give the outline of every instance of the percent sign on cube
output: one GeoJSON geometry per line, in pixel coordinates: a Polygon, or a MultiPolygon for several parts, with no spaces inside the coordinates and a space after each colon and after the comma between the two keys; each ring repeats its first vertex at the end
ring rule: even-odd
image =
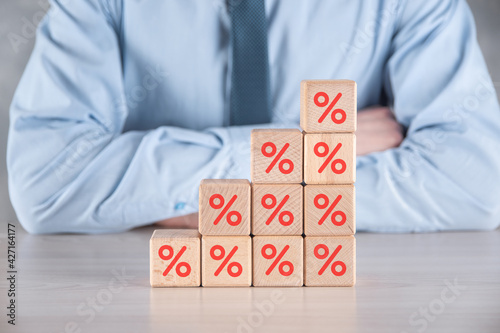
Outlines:
{"type": "Polygon", "coordinates": [[[328,94],[324,92],[319,92],[314,95],[314,104],[319,107],[323,107],[327,105],[328,106],[318,120],[318,123],[322,123],[327,116],[331,114],[331,120],[336,124],[340,124],[344,123],[347,117],[346,112],[342,109],[338,108],[332,111],[335,106],[342,96],[342,94],[338,93],[329,106],[328,103],[330,102],[328,94]]]}
{"type": "Polygon", "coordinates": [[[322,260],[328,258],[318,272],[318,275],[322,275],[329,266],[332,273],[336,276],[341,276],[345,274],[347,269],[345,263],[339,260],[332,262],[336,256],[342,248],[342,246],[338,245],[333,252],[329,258],[329,248],[324,244],[317,244],[314,249],[314,256],[318,259],[322,260]]]}
{"type": "Polygon", "coordinates": [[[330,204],[328,196],[324,194],[317,194],[314,199],[314,206],[319,209],[323,210],[326,209],[326,211],[323,215],[318,221],[318,225],[322,225],[329,216],[330,216],[331,221],[334,225],[338,226],[342,226],[346,222],[347,218],[345,213],[341,210],[333,211],[342,198],[342,195],[338,195],[330,206],[328,205],[330,204]]]}
{"type": "Polygon", "coordinates": [[[305,286],[351,286],[355,284],[355,238],[352,236],[334,236],[327,237],[307,236],[305,239],[305,267],[306,265],[305,282],[305,286]]]}
{"type": "Polygon", "coordinates": [[[267,194],[262,197],[261,203],[264,208],[273,211],[269,217],[264,224],[268,225],[274,220],[277,215],[278,217],[278,221],[281,225],[286,226],[290,225],[294,222],[294,218],[293,214],[289,211],[283,209],[284,206],[290,198],[289,194],[285,196],[278,205],[276,197],[272,194],[267,194]],[[270,201],[270,203],[267,202],[270,201]]]}
{"type": "Polygon", "coordinates": [[[355,182],[355,170],[356,166],[355,161],[355,135],[350,133],[323,133],[319,134],[305,134],[304,172],[304,176],[306,184],[349,184],[355,182]]]}
{"type": "Polygon", "coordinates": [[[199,229],[201,234],[206,235],[250,235],[250,220],[251,188],[248,180],[228,180],[206,179],[201,182],[199,192],[199,229]]]}
{"type": "Polygon", "coordinates": [[[251,137],[251,167],[252,179],[254,183],[300,183],[302,180],[302,133],[297,129],[275,129],[271,130],[253,130],[251,137]]]}
{"type": "Polygon", "coordinates": [[[299,184],[254,184],[252,198],[252,233],[255,235],[302,235],[303,229],[302,223],[303,209],[303,187],[299,184]]]}
{"type": "Polygon", "coordinates": [[[267,244],[262,247],[261,252],[262,258],[269,260],[273,260],[269,267],[264,274],[270,275],[277,265],[279,273],[283,276],[288,276],[292,274],[294,270],[293,264],[289,261],[282,261],[282,260],[286,253],[290,249],[290,245],[285,245],[279,254],[277,254],[277,248],[272,244],[267,244]]]}
{"type": "MultiPolygon", "coordinates": [[[[186,262],[178,262],[179,260],[187,249],[187,247],[183,246],[163,272],[162,276],[167,276],[174,266],[176,267],[175,270],[176,274],[180,277],[184,277],[188,276],[191,272],[191,266],[186,262]]],[[[158,255],[163,261],[169,261],[174,255],[174,249],[169,245],[164,245],[159,248],[158,255]],[[165,251],[169,251],[167,255],[165,255],[165,251]]]]}
{"type": "Polygon", "coordinates": [[[199,286],[201,281],[200,276],[200,236],[197,230],[179,229],[165,229],[163,230],[155,230],[150,240],[150,275],[151,285],[154,287],[195,286],[199,286]]]}
{"type": "Polygon", "coordinates": [[[356,227],[355,224],[355,189],[354,185],[307,185],[304,189],[304,233],[309,236],[332,235],[354,235],[356,227]]]}
{"type": "Polygon", "coordinates": [[[268,166],[265,171],[268,175],[271,172],[278,162],[279,162],[278,168],[281,173],[286,175],[291,173],[294,169],[294,165],[292,160],[283,158],[283,156],[288,148],[290,147],[290,143],[285,143],[278,153],[277,148],[275,144],[271,142],[267,142],[262,145],[261,150],[262,155],[269,158],[272,158],[272,160],[268,166]]]}
{"type": "Polygon", "coordinates": [[[242,220],[242,216],[239,212],[234,210],[229,212],[229,210],[234,203],[238,197],[237,195],[233,195],[226,206],[225,201],[222,195],[217,193],[212,195],[209,200],[209,204],[211,208],[221,211],[212,224],[217,225],[225,215],[228,224],[232,226],[236,226],[240,224],[242,220]]]}
{"type": "Polygon", "coordinates": [[[303,283],[303,240],[301,236],[255,236],[253,239],[254,263],[254,286],[301,286],[303,283]]]}
{"type": "Polygon", "coordinates": [[[316,156],[321,158],[326,157],[324,161],[318,169],[318,173],[323,173],[328,166],[335,174],[341,174],[345,172],[347,167],[346,162],[340,158],[334,159],[334,158],[342,146],[342,143],[338,143],[330,154],[330,148],[328,144],[324,142],[317,142],[314,147],[314,153],[316,156]]]}
{"type": "Polygon", "coordinates": [[[225,237],[215,236],[203,236],[202,241],[202,285],[207,286],[251,286],[251,264],[252,260],[251,241],[251,236],[229,236],[225,237]]]}
{"type": "Polygon", "coordinates": [[[237,262],[233,262],[229,263],[229,262],[238,250],[238,246],[234,246],[226,257],[225,249],[220,245],[214,245],[210,250],[210,257],[214,260],[218,261],[222,260],[222,262],[215,272],[214,271],[214,276],[219,276],[222,270],[227,266],[227,273],[232,277],[237,277],[242,274],[243,268],[241,264],[237,262]]]}
{"type": "Polygon", "coordinates": [[[357,107],[356,96],[356,82],[348,80],[307,80],[301,82],[301,114],[300,125],[307,133],[330,132],[355,132],[356,128],[357,107]]]}

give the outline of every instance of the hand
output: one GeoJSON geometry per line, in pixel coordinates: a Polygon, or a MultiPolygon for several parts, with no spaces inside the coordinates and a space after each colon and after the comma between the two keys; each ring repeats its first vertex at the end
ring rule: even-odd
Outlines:
{"type": "Polygon", "coordinates": [[[155,225],[166,228],[177,229],[198,229],[198,213],[194,213],[192,214],[186,215],[167,219],[156,222],[155,225]]]}
{"type": "Polygon", "coordinates": [[[356,135],[357,145],[357,155],[363,155],[375,152],[382,151],[392,148],[398,147],[404,139],[402,126],[397,122],[389,108],[385,107],[372,107],[360,111],[357,116],[358,120],[356,135]]]}

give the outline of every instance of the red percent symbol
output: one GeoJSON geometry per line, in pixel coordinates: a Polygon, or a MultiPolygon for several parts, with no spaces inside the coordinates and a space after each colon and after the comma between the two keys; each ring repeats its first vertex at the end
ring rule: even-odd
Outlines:
{"type": "Polygon", "coordinates": [[[328,156],[318,170],[319,173],[322,173],[325,169],[331,162],[331,167],[332,171],[336,174],[341,174],[346,171],[347,166],[345,161],[341,159],[332,160],[342,146],[342,144],[338,143],[329,156],[330,149],[328,144],[324,142],[318,142],[314,147],[314,154],[319,157],[323,157],[328,156]],[[337,165],[340,165],[340,168],[337,168],[337,165]]]}
{"type": "MultiPolygon", "coordinates": [[[[343,109],[338,108],[332,111],[331,117],[332,121],[337,124],[342,124],[346,120],[347,116],[343,109]],[[340,118],[336,117],[340,114],[340,118]]],[[[314,97],[314,101],[315,105],[321,108],[325,106],[329,103],[329,96],[324,92],[317,92],[314,97]],[[324,98],[322,102],[320,102],[320,98],[324,98]]],[[[322,123],[342,96],[342,94],[338,93],[331,103],[326,109],[323,113],[318,120],[318,123],[322,123]]]]}
{"type": "MultiPolygon", "coordinates": [[[[175,270],[178,276],[185,277],[189,275],[191,271],[191,266],[186,262],[181,262],[177,264],[178,261],[186,250],[188,248],[185,246],[183,246],[180,251],[176,254],[174,258],[167,267],[163,273],[163,276],[167,276],[174,266],[176,266],[175,270]],[[185,268],[184,272],[180,269],[184,267],[185,268]]],[[[160,247],[158,253],[159,257],[163,260],[170,260],[174,255],[174,251],[171,245],[164,245],[160,247]],[[163,251],[168,250],[168,255],[165,255],[163,251]]]]}
{"type": "Polygon", "coordinates": [[[261,253],[264,259],[270,260],[276,258],[265,273],[266,275],[270,275],[274,268],[279,264],[278,268],[279,272],[282,276],[288,276],[292,274],[294,269],[293,264],[289,261],[284,261],[280,262],[283,257],[289,249],[291,247],[287,244],[277,256],[277,250],[275,246],[271,244],[267,244],[261,248],[261,253]],[[271,253],[267,254],[267,250],[271,250],[271,253]],[[287,270],[283,269],[287,266],[287,270]]]}
{"type": "Polygon", "coordinates": [[[239,262],[234,262],[228,263],[237,251],[239,247],[235,246],[225,258],[225,249],[220,245],[216,245],[211,248],[210,253],[211,258],[217,261],[224,259],[223,261],[213,275],[218,276],[227,264],[227,273],[232,277],[237,277],[241,275],[243,270],[242,266],[239,262]],[[216,254],[216,251],[219,251],[219,254],[216,254]],[[233,269],[236,268],[236,271],[233,269]]]}
{"type": "Polygon", "coordinates": [[[265,173],[270,173],[276,164],[280,161],[278,167],[281,173],[285,174],[289,174],[293,171],[294,167],[293,162],[289,159],[284,159],[280,160],[290,145],[289,143],[285,143],[281,150],[277,153],[277,148],[275,144],[271,142],[265,142],[261,148],[261,152],[264,156],[269,158],[274,157],[274,158],[267,168],[265,173]],[[269,148],[272,150],[268,151],[268,149],[269,148]]]}
{"type": "MultiPolygon", "coordinates": [[[[320,244],[315,247],[314,252],[314,256],[318,259],[322,260],[328,257],[329,253],[329,247],[324,244],[320,244]],[[321,255],[320,251],[324,252],[321,255]]],[[[332,273],[336,276],[341,276],[345,274],[347,268],[344,262],[340,261],[335,261],[331,266],[332,273]],[[341,271],[337,271],[336,267],[341,267],[341,271]]],[[[318,275],[322,275],[325,271],[330,265],[336,256],[343,247],[339,244],[332,254],[326,261],[325,263],[318,272],[318,275]]]]}
{"type": "Polygon", "coordinates": [[[314,206],[319,209],[323,209],[328,208],[317,224],[322,225],[328,216],[331,214],[331,220],[334,225],[338,226],[342,226],[346,222],[347,218],[345,213],[339,210],[332,212],[342,198],[342,195],[338,195],[330,207],[328,207],[329,203],[329,199],[327,195],[323,194],[317,194],[314,199],[314,206]],[[340,216],[340,221],[336,219],[340,216]]]}
{"type": "MultiPolygon", "coordinates": [[[[275,196],[271,194],[267,194],[262,197],[261,203],[264,208],[270,210],[277,206],[265,223],[268,226],[271,222],[282,209],[290,197],[289,195],[286,195],[281,202],[277,205],[277,200],[275,196]],[[266,202],[271,199],[270,203],[266,202]]],[[[280,224],[284,226],[288,226],[292,224],[294,220],[293,214],[289,211],[282,211],[279,215],[278,219],[280,224]],[[285,220],[285,217],[288,217],[288,221],[285,220]]]]}
{"type": "MultiPolygon", "coordinates": [[[[242,217],[240,213],[236,211],[230,211],[228,214],[228,211],[237,199],[237,195],[234,195],[229,201],[228,203],[222,210],[212,224],[217,225],[226,214],[226,220],[228,224],[232,226],[236,226],[240,224],[242,220],[242,217]],[[232,220],[234,216],[235,220],[232,220]]],[[[210,197],[209,202],[210,207],[214,209],[221,209],[224,205],[225,201],[222,195],[218,194],[215,194],[210,197]]]]}

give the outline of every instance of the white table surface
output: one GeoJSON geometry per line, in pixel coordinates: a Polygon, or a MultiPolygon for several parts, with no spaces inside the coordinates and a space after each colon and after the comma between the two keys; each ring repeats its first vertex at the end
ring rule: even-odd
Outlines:
{"type": "MultiPolygon", "coordinates": [[[[420,234],[357,234],[357,285],[353,288],[157,288],[149,288],[149,240],[154,228],[143,228],[120,234],[98,235],[58,235],[40,236],[28,235],[17,226],[17,324],[15,328],[7,324],[5,305],[7,300],[7,279],[0,280],[2,313],[0,324],[0,332],[274,332],[500,332],[500,231],[420,234]],[[446,282],[457,283],[460,289],[451,290],[446,282]],[[114,276],[123,274],[127,275],[121,281],[114,276]],[[428,311],[427,319],[418,311],[428,311]]],[[[6,233],[0,237],[0,260],[3,270],[7,271],[6,233]]]]}

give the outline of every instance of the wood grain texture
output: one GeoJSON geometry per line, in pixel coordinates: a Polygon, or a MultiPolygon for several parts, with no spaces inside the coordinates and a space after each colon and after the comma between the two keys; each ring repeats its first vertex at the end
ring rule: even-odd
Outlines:
{"type": "Polygon", "coordinates": [[[304,234],[307,236],[317,236],[324,235],[328,236],[350,235],[354,235],[356,231],[355,196],[355,189],[354,185],[306,185],[304,188],[304,234]],[[335,207],[331,208],[335,203],[335,207]],[[324,218],[325,214],[328,217],[324,218]]]}
{"type": "Polygon", "coordinates": [[[252,283],[252,241],[250,236],[202,236],[202,285],[205,287],[234,287],[249,287],[252,283]],[[226,262],[222,269],[219,268],[231,254],[230,259],[226,262]]]}
{"type": "Polygon", "coordinates": [[[355,151],[356,145],[356,138],[354,133],[306,133],[304,136],[304,180],[306,184],[351,184],[355,182],[356,178],[356,155],[355,151]],[[339,172],[342,168],[342,164],[336,162],[337,158],[345,162],[345,170],[340,173],[335,173],[332,169],[333,165],[339,172]],[[327,160],[340,143],[341,145],[337,152],[327,165],[322,169],[327,160]],[[327,146],[327,150],[323,149],[327,146]]]}
{"type": "Polygon", "coordinates": [[[333,287],[344,286],[353,286],[356,282],[356,241],[354,236],[340,236],[336,237],[322,236],[306,236],[304,240],[305,246],[304,263],[305,269],[304,284],[307,286],[329,286],[333,287]],[[333,255],[338,249],[338,252],[331,261],[329,260],[333,255]]]}
{"type": "Polygon", "coordinates": [[[355,81],[347,80],[305,80],[301,82],[301,103],[300,124],[303,130],[308,133],[329,132],[355,132],[357,121],[357,86],[355,81]],[[324,92],[328,96],[328,100],[325,100],[324,96],[316,98],[318,102],[325,105],[319,106],[315,104],[315,94],[324,92]],[[322,119],[322,116],[338,95],[341,95],[326,117],[322,119]],[[332,116],[339,122],[342,120],[342,112],[334,110],[343,110],[345,114],[345,120],[338,124],[333,121],[332,116]]]}
{"type": "Polygon", "coordinates": [[[253,286],[303,286],[303,238],[300,236],[255,236],[253,239],[253,286]],[[269,259],[263,257],[263,247],[268,248],[265,252],[269,259]],[[279,261],[274,268],[270,267],[279,259],[279,261]],[[280,273],[280,269],[287,275],[286,277],[280,273]],[[290,267],[292,267],[292,271],[290,274],[290,267]],[[275,251],[270,248],[268,247],[273,247],[275,251]],[[282,258],[278,258],[283,254],[282,258]]]}
{"type": "Polygon", "coordinates": [[[250,235],[251,221],[251,187],[248,180],[240,179],[227,179],[223,180],[213,179],[205,179],[200,183],[199,192],[199,230],[202,235],[215,235],[219,236],[238,235],[250,235]],[[211,199],[212,201],[216,208],[210,206],[211,199]],[[241,216],[241,222],[237,222],[241,216]],[[230,208],[226,209],[230,204],[230,208]],[[222,195],[222,202],[220,199],[222,195]]]}
{"type": "Polygon", "coordinates": [[[303,180],[303,136],[301,131],[297,129],[272,129],[268,130],[260,129],[254,129],[251,134],[251,178],[253,183],[293,183],[300,184],[303,180]],[[274,145],[276,149],[273,151],[272,147],[265,146],[265,151],[272,156],[267,157],[262,154],[263,144],[270,143],[274,145]],[[270,168],[271,163],[278,157],[280,158],[274,166],[270,168]],[[278,156],[287,144],[288,146],[281,157],[278,156]],[[280,171],[281,166],[284,172],[280,171]]]}
{"type": "Polygon", "coordinates": [[[201,278],[200,263],[200,235],[197,230],[181,229],[163,229],[159,230],[155,230],[150,239],[150,283],[152,287],[187,287],[189,286],[196,287],[200,286],[201,278]],[[183,252],[175,265],[172,266],[167,275],[163,275],[165,271],[180,252],[183,252]],[[182,274],[187,274],[187,276],[180,276],[178,272],[182,274]]]}
{"type": "Polygon", "coordinates": [[[299,184],[252,184],[252,235],[302,235],[303,231],[303,186],[299,184]],[[281,205],[282,201],[285,204],[281,205]]]}

